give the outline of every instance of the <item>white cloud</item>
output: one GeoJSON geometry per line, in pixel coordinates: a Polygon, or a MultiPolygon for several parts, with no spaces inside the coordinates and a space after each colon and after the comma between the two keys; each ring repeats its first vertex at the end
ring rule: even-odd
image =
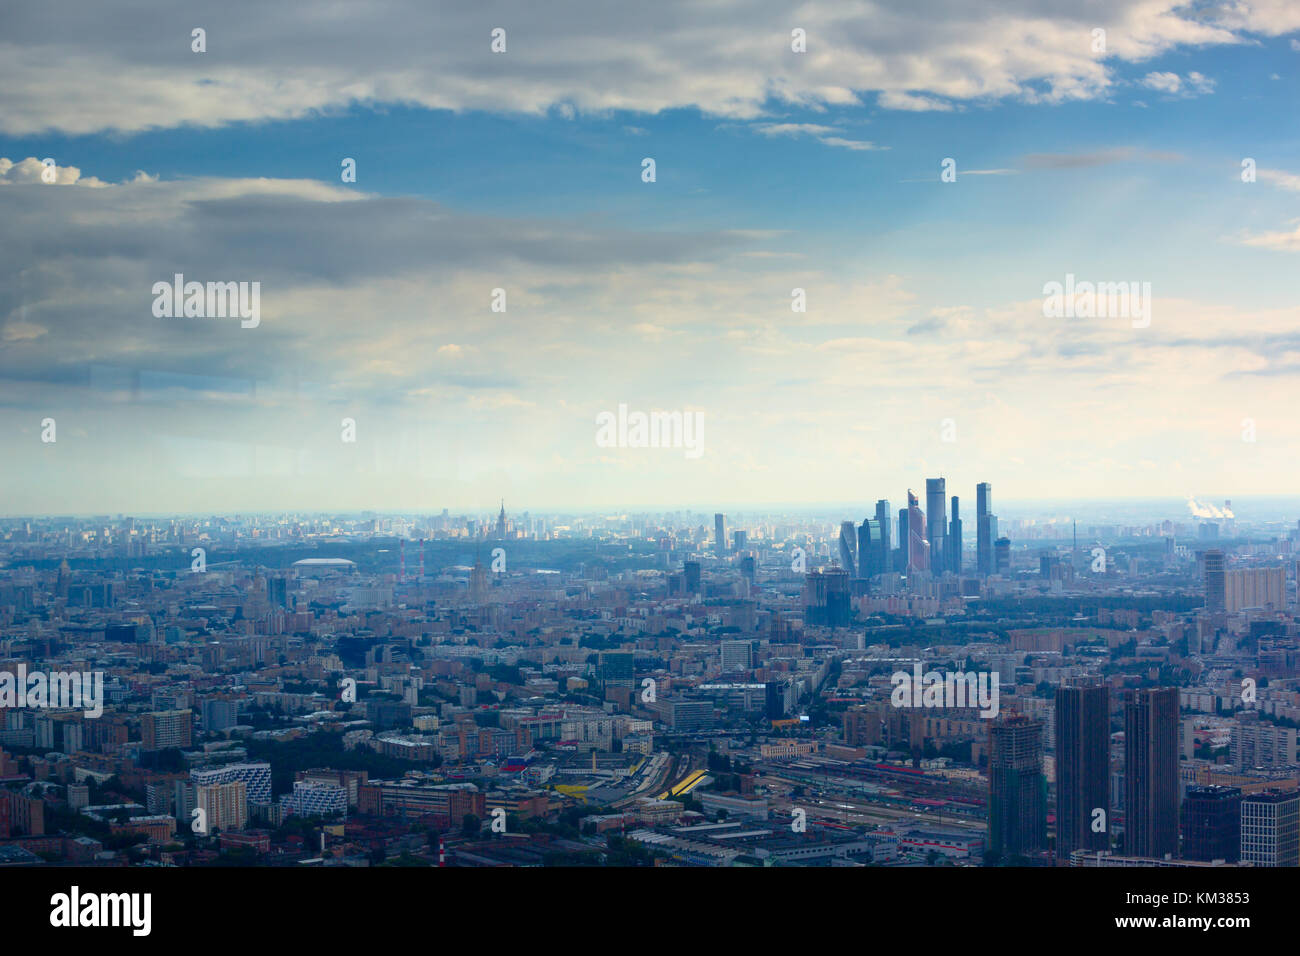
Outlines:
{"type": "Polygon", "coordinates": [[[1167,93],[1176,93],[1182,88],[1182,81],[1178,74],[1170,72],[1153,72],[1146,75],[1141,83],[1148,88],[1167,93]]]}
{"type": "Polygon", "coordinates": [[[429,108],[565,115],[624,110],[652,113],[684,106],[731,118],[759,118],[776,106],[822,107],[863,103],[870,93],[885,110],[951,110],[967,102],[1009,98],[1042,104],[1107,96],[1115,83],[1114,68],[1180,48],[1247,42],[1300,28],[1300,4],[1278,0],[1200,10],[1174,0],[1103,0],[1076,14],[1046,0],[1008,5],[992,0],[920,0],[904,5],[875,2],[809,4],[796,12],[777,0],[721,5],[669,0],[648,6],[581,0],[560,7],[518,3],[489,17],[474,4],[428,4],[420,0],[390,0],[380,11],[286,0],[272,8],[252,0],[235,0],[204,11],[207,53],[190,51],[191,14],[180,8],[141,4],[110,8],[94,0],[69,0],[58,18],[11,18],[0,41],[0,87],[6,94],[0,132],[26,136],[50,130],[73,134],[228,124],[309,116],[354,106],[413,105],[429,108]],[[808,33],[808,54],[791,53],[788,29],[795,18],[808,33]],[[490,53],[489,33],[500,18],[508,33],[507,53],[490,53]],[[1099,23],[1108,27],[1106,57],[1091,53],[1091,30],[1099,23]]]}
{"type": "Polygon", "coordinates": [[[796,123],[764,123],[753,127],[761,134],[771,137],[795,137],[808,136],[825,145],[849,149],[855,151],[871,151],[889,149],[867,141],[849,139],[839,135],[840,131],[834,127],[816,124],[796,123]]]}

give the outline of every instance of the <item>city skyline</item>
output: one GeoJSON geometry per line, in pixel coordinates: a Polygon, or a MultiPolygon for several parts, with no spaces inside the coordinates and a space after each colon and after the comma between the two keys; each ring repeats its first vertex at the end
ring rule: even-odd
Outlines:
{"type": "MultiPolygon", "coordinates": [[[[192,946],[207,910],[247,888],[291,918],[319,910],[319,870],[347,871],[348,894],[326,918],[340,944],[429,906],[480,916],[513,899],[490,884],[517,867],[557,893],[525,898],[563,926],[608,907],[608,869],[649,881],[670,924],[737,868],[779,893],[813,875],[842,892],[809,910],[826,925],[875,885],[898,940],[915,938],[939,898],[984,915],[972,938],[1032,941],[1155,928],[1234,930],[1265,923],[1300,855],[1300,424],[1300,307],[1295,280],[1300,245],[1300,0],[952,0],[547,2],[63,0],[0,13],[0,871],[16,932],[84,929],[192,946]]],[[[300,946],[312,919],[287,919],[266,941],[300,946]]]]}

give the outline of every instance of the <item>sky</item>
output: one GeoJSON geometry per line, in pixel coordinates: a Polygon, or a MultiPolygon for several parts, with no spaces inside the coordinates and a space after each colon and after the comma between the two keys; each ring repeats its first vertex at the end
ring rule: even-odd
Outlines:
{"type": "Polygon", "coordinates": [[[7,8],[0,37],[0,488],[3,514],[459,508],[491,511],[502,497],[524,510],[647,507],[757,508],[769,504],[893,500],[940,474],[964,498],[987,479],[1001,501],[1291,494],[1299,445],[1300,275],[1300,4],[934,0],[904,3],[333,3],[69,3],[7,8]],[[702,451],[597,445],[597,417],[620,408],[700,415],[702,451]],[[155,282],[259,282],[260,319],[155,316],[155,282]],[[1069,277],[1151,290],[1148,316],[1045,316],[1046,287],[1069,277]]]}

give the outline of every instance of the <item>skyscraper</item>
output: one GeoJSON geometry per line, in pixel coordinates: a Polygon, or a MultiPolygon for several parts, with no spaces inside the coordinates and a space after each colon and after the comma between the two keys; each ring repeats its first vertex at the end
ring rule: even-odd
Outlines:
{"type": "Polygon", "coordinates": [[[715,513],[715,550],[718,555],[724,555],[726,551],[725,515],[721,513],[715,513]]]}
{"type": "Polygon", "coordinates": [[[870,519],[864,519],[857,530],[858,578],[865,579],[871,577],[878,573],[877,569],[878,565],[877,549],[873,546],[871,524],[870,519]]]}
{"type": "Polygon", "coordinates": [[[909,565],[909,513],[907,508],[903,508],[898,511],[897,528],[897,547],[894,552],[896,558],[893,563],[895,568],[900,572],[905,573],[909,565]]]}
{"type": "Polygon", "coordinates": [[[910,489],[908,495],[907,526],[908,530],[907,543],[907,572],[912,573],[930,570],[930,560],[929,543],[926,537],[925,514],[920,510],[918,499],[910,489]]]}
{"type": "Polygon", "coordinates": [[[1125,758],[1124,781],[1125,807],[1124,847],[1125,855],[1157,858],[1177,854],[1179,843],[1178,815],[1179,807],[1179,692],[1177,687],[1134,690],[1125,707],[1125,758]]]}
{"type": "Polygon", "coordinates": [[[858,577],[857,564],[855,557],[857,542],[857,534],[853,521],[842,521],[838,545],[839,551],[840,565],[848,574],[850,579],[858,577]]]}
{"type": "Polygon", "coordinates": [[[962,524],[960,516],[959,496],[951,496],[951,518],[948,535],[946,539],[948,555],[948,569],[955,574],[960,574],[962,569],[962,524]]]}
{"type": "Polygon", "coordinates": [[[683,569],[684,575],[684,585],[687,593],[701,593],[702,575],[702,567],[700,561],[685,561],[683,569]]]}
{"type": "Polygon", "coordinates": [[[1217,549],[1211,549],[1204,552],[1204,573],[1206,600],[1206,608],[1210,611],[1223,611],[1226,606],[1226,577],[1224,551],[1217,549]]]}
{"type": "Polygon", "coordinates": [[[875,519],[879,524],[880,530],[880,540],[878,544],[880,551],[879,573],[886,574],[892,572],[892,537],[890,529],[892,519],[889,500],[881,499],[876,502],[875,519]]]}
{"type": "Polygon", "coordinates": [[[1057,688],[1055,702],[1057,834],[1056,845],[1058,857],[1067,857],[1074,850],[1104,851],[1110,848],[1109,763],[1109,688],[1103,684],[1092,686],[1062,686],[1057,688]]]}
{"type": "Polygon", "coordinates": [[[1046,782],[1043,772],[1042,722],[1020,714],[1008,712],[989,726],[989,827],[988,845],[990,852],[1007,855],[1030,856],[1046,846],[1046,782]]]}
{"type": "Polygon", "coordinates": [[[805,621],[810,624],[834,627],[845,627],[851,623],[853,613],[848,572],[841,568],[829,568],[824,570],[818,569],[806,574],[803,597],[805,611],[805,621]]]}
{"type": "Polygon", "coordinates": [[[1010,539],[1005,537],[999,537],[994,542],[994,573],[1001,575],[1009,574],[1011,565],[1010,539]]]}
{"type": "Polygon", "coordinates": [[[977,483],[977,573],[983,577],[995,573],[993,548],[997,535],[997,525],[996,518],[991,511],[992,500],[991,483],[977,483]]]}
{"type": "Polygon", "coordinates": [[[946,480],[941,477],[926,480],[926,510],[927,514],[926,537],[929,543],[931,567],[936,574],[940,574],[946,567],[947,550],[945,544],[947,520],[946,513],[946,480]]]}

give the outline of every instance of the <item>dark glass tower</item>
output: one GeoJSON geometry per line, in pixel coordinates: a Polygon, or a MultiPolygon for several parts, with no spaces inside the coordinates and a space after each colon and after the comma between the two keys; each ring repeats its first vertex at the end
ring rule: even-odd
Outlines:
{"type": "Polygon", "coordinates": [[[1226,575],[1224,551],[1217,549],[1211,549],[1204,552],[1204,570],[1206,601],[1206,609],[1212,611],[1221,611],[1225,609],[1226,603],[1226,575]]]}
{"type": "Polygon", "coordinates": [[[1240,859],[1242,791],[1238,788],[1225,786],[1193,786],[1188,787],[1182,804],[1183,854],[1186,859],[1206,862],[1221,860],[1235,864],[1240,859]]]}
{"type": "Polygon", "coordinates": [[[994,573],[993,544],[997,536],[996,518],[991,513],[992,500],[990,483],[985,482],[977,484],[977,573],[983,577],[994,573]]]}
{"type": "Polygon", "coordinates": [[[872,542],[872,532],[869,519],[864,519],[857,529],[858,578],[864,579],[875,576],[878,572],[876,569],[878,562],[875,549],[872,542]]]}
{"type": "Polygon", "coordinates": [[[989,851],[1008,856],[1030,856],[1046,847],[1046,782],[1043,772],[1042,722],[1019,714],[1007,714],[991,724],[989,730],[989,851]]]}
{"type": "Polygon", "coordinates": [[[1055,703],[1056,757],[1057,855],[1066,858],[1074,850],[1104,851],[1110,848],[1109,764],[1109,688],[1104,685],[1091,686],[1062,686],[1057,689],[1055,703]],[[1105,822],[1100,832],[1094,832],[1094,818],[1105,822]]]}
{"type": "Polygon", "coordinates": [[[1125,816],[1124,841],[1125,855],[1157,858],[1178,854],[1179,834],[1179,739],[1179,694],[1178,687],[1134,690],[1125,707],[1125,816]]]}

